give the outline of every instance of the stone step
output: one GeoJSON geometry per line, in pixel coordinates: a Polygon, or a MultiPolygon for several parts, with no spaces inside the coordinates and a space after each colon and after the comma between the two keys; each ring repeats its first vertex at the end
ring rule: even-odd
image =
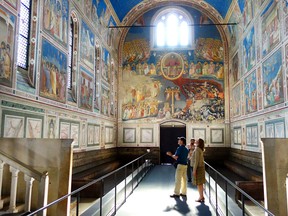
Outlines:
{"type": "Polygon", "coordinates": [[[12,213],[8,212],[9,206],[10,196],[9,199],[8,203],[4,205],[5,206],[1,209],[0,214],[0,216],[4,215],[7,216],[16,216],[20,215],[19,216],[24,214],[25,215],[24,213],[25,211],[24,212],[25,208],[25,204],[23,203],[16,203],[16,209],[17,209],[15,213],[12,213]]]}

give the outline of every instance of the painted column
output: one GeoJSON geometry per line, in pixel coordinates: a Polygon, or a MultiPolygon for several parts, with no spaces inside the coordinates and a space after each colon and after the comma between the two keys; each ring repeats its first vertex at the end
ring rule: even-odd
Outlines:
{"type": "Polygon", "coordinates": [[[26,183],[26,187],[25,200],[25,211],[30,211],[31,207],[31,201],[32,193],[32,189],[34,178],[30,177],[25,174],[24,179],[26,183]]]}
{"type": "Polygon", "coordinates": [[[10,203],[9,207],[8,212],[12,213],[16,213],[17,212],[16,205],[17,188],[18,176],[19,170],[11,166],[10,165],[11,179],[11,184],[10,199],[10,203]]]}

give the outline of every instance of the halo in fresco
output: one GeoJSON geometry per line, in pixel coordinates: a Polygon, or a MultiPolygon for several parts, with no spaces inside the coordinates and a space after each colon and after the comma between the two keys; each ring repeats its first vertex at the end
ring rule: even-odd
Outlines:
{"type": "Polygon", "coordinates": [[[40,96],[60,102],[65,103],[66,99],[67,69],[67,57],[64,52],[61,51],[45,39],[43,39],[42,44],[42,57],[41,61],[40,84],[40,96]]]}
{"type": "Polygon", "coordinates": [[[172,52],[171,53],[167,53],[163,58],[161,62],[161,70],[162,74],[166,79],[170,80],[174,80],[179,78],[182,76],[184,69],[184,63],[182,58],[179,54],[172,52]]]}

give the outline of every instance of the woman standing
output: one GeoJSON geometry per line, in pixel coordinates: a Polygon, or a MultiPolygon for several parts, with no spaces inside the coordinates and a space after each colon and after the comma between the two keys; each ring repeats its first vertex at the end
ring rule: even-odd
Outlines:
{"type": "Polygon", "coordinates": [[[193,153],[192,160],[193,160],[191,164],[193,164],[193,184],[197,186],[199,194],[199,198],[196,200],[194,201],[199,202],[204,202],[203,186],[205,183],[205,168],[203,152],[204,152],[204,140],[200,138],[199,139],[195,141],[196,148],[195,149],[193,153]]]}
{"type": "Polygon", "coordinates": [[[193,137],[190,141],[190,144],[187,146],[189,151],[188,155],[187,166],[187,174],[188,182],[191,182],[192,180],[192,172],[190,172],[194,169],[192,169],[193,167],[192,156],[195,149],[195,144],[194,146],[195,140],[193,137]]]}

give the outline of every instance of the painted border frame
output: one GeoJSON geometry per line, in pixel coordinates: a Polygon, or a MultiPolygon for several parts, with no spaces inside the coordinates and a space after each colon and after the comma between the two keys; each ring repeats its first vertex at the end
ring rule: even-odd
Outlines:
{"type": "Polygon", "coordinates": [[[258,149],[259,145],[258,139],[259,135],[258,128],[258,124],[249,124],[251,125],[246,125],[246,145],[250,147],[257,147],[258,149]],[[251,139],[248,143],[249,135],[249,130],[250,132],[251,139]],[[254,134],[252,133],[255,133],[256,131],[256,137],[252,135],[254,134]]]}
{"type": "Polygon", "coordinates": [[[153,128],[141,128],[140,131],[140,142],[143,143],[153,143],[154,139],[153,140],[154,134],[153,128]],[[150,137],[146,136],[144,135],[150,135],[150,137]]]}
{"type": "Polygon", "coordinates": [[[211,128],[210,131],[210,142],[212,143],[219,144],[223,144],[224,142],[224,129],[222,128],[218,129],[214,128],[211,128]],[[220,134],[215,134],[215,133],[219,133],[220,134]]]}
{"type": "Polygon", "coordinates": [[[114,130],[113,126],[105,126],[105,144],[112,144],[113,142],[113,128],[114,130]],[[108,136],[106,135],[109,134],[108,136]]]}
{"type": "Polygon", "coordinates": [[[236,145],[241,145],[242,143],[242,128],[240,127],[234,127],[233,130],[233,144],[236,145]],[[235,139],[235,132],[237,135],[237,139],[235,139]],[[238,142],[239,140],[239,136],[240,138],[240,142],[238,142]],[[240,130],[240,135],[239,133],[240,130]]]}
{"type": "Polygon", "coordinates": [[[193,138],[195,139],[202,138],[205,142],[206,138],[206,128],[193,128],[192,131],[193,138]],[[199,136],[197,138],[195,134],[197,134],[198,133],[199,134],[203,133],[203,137],[199,136]]]}
{"type": "Polygon", "coordinates": [[[136,143],[136,128],[123,128],[123,143],[136,143]]]}
{"type": "Polygon", "coordinates": [[[271,138],[284,138],[286,137],[285,124],[285,119],[283,118],[279,118],[281,119],[276,119],[269,121],[265,122],[265,136],[271,138]],[[266,136],[268,135],[267,132],[269,128],[268,127],[272,127],[270,129],[274,130],[272,131],[274,132],[270,135],[272,136],[266,136]],[[282,130],[280,134],[281,134],[279,137],[279,129],[281,129],[282,130]],[[276,130],[276,128],[277,126],[278,130],[276,130]]]}
{"type": "Polygon", "coordinates": [[[25,137],[28,138],[42,138],[42,137],[43,128],[42,130],[43,125],[43,121],[42,123],[43,119],[41,118],[35,118],[27,117],[26,120],[26,130],[25,137]],[[32,126],[32,122],[37,122],[39,128],[40,126],[40,129],[38,129],[38,133],[34,134],[35,133],[33,132],[37,132],[36,127],[34,129],[36,130],[33,130],[32,126]],[[33,134],[33,135],[37,135],[35,137],[31,137],[31,135],[33,134]],[[30,123],[30,127],[29,125],[30,123]],[[33,131],[30,131],[31,130],[33,131]],[[30,133],[31,133],[33,133],[31,134],[30,133]]]}
{"type": "Polygon", "coordinates": [[[74,127],[74,129],[77,125],[78,127],[77,141],[75,145],[74,140],[72,144],[73,148],[78,148],[80,147],[79,143],[80,133],[80,122],[67,120],[68,119],[60,119],[59,122],[59,138],[61,139],[61,128],[62,124],[64,126],[66,126],[64,125],[69,126],[69,132],[67,140],[68,139],[73,139],[71,135],[72,135],[72,127],[74,127]]]}

